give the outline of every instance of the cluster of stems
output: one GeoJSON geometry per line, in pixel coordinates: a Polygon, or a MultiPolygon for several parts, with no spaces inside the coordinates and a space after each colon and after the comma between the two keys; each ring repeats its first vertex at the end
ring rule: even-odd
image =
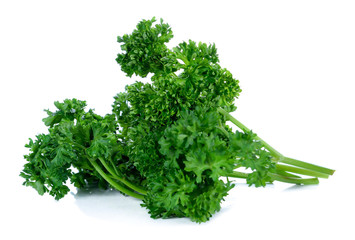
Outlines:
{"type": "MultiPolygon", "coordinates": [[[[272,181],[278,181],[287,183],[307,185],[310,184],[318,184],[319,182],[318,178],[327,178],[335,172],[334,170],[287,157],[284,156],[258,136],[256,134],[255,140],[259,141],[265,149],[267,149],[271,154],[276,165],[276,169],[275,173],[268,173],[272,181]],[[297,174],[308,176],[308,178],[303,178],[297,174]]],[[[218,108],[217,111],[226,117],[225,118],[234,124],[244,132],[248,132],[251,130],[248,128],[222,108],[218,108]]],[[[249,174],[242,172],[234,171],[234,172],[225,177],[247,178],[249,174]]]]}
{"type": "Polygon", "coordinates": [[[97,162],[97,160],[94,160],[90,159],[90,162],[94,168],[112,187],[121,192],[125,194],[142,200],[147,193],[147,191],[141,187],[134,184],[129,181],[120,175],[118,171],[116,169],[109,166],[104,159],[100,158],[98,158],[98,159],[102,166],[100,166],[97,162]],[[105,168],[107,172],[104,171],[105,168]]]}

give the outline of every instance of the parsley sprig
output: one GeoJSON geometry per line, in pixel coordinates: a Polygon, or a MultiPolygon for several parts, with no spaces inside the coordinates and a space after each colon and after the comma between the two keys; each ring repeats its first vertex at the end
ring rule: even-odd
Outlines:
{"type": "Polygon", "coordinates": [[[230,114],[237,109],[233,102],[241,92],[239,83],[227,69],[220,67],[216,45],[191,41],[183,42],[170,50],[166,45],[173,37],[172,28],[161,19],[158,23],[154,18],[140,21],[131,34],[127,34],[117,37],[122,49],[116,60],[129,78],[135,75],[145,78],[149,75],[151,79],[150,83],[135,82],[126,86],[125,91],[115,95],[111,113],[104,116],[96,115],[92,109],[85,110],[86,102],[75,99],[67,99],[62,102],[55,102],[56,111],[45,110],[48,116],[42,120],[49,130],[47,134],[41,134],[27,144],[30,153],[25,155],[26,163],[20,175],[25,179],[24,185],[33,187],[42,195],[47,192],[58,200],[69,192],[68,180],[78,188],[85,188],[91,186],[116,189],[122,193],[142,200],[145,207],[153,218],[187,217],[196,222],[205,222],[221,208],[221,203],[234,186],[232,178],[244,178],[250,186],[261,187],[276,181],[295,184],[319,184],[318,178],[327,178],[335,172],[333,170],[284,156],[230,114]],[[240,130],[234,131],[226,122],[236,125],[240,130]]]}

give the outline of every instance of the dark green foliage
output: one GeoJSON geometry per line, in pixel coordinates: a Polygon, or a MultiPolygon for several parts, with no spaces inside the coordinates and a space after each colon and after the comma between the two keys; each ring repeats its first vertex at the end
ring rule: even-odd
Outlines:
{"type": "Polygon", "coordinates": [[[164,167],[169,170],[163,172],[164,176],[156,178],[152,181],[149,193],[145,200],[145,205],[150,211],[153,217],[189,216],[193,221],[201,222],[208,220],[211,215],[220,210],[220,203],[234,185],[229,182],[222,182],[221,177],[230,175],[234,169],[242,166],[253,171],[247,180],[250,185],[263,186],[272,179],[267,176],[268,172],[273,172],[275,167],[268,152],[262,150],[262,145],[252,140],[253,133],[247,133],[224,131],[219,127],[222,122],[221,116],[215,111],[198,107],[193,111],[183,112],[180,119],[171,126],[165,130],[163,137],[159,141],[161,154],[165,157],[164,167]]]}
{"type": "MultiPolygon", "coordinates": [[[[146,207],[153,218],[187,217],[198,223],[208,221],[212,215],[220,210],[222,202],[234,185],[228,177],[244,177],[250,186],[260,187],[275,180],[291,183],[315,184],[318,179],[302,179],[285,171],[285,166],[277,170],[276,162],[286,159],[228,113],[236,109],[234,102],[241,92],[238,82],[228,70],[220,66],[216,46],[190,40],[170,49],[166,45],[173,36],[170,26],[161,20],[158,24],[153,17],[151,20],[142,20],[131,34],[126,34],[118,38],[122,51],[116,59],[125,73],[130,77],[134,74],[141,77],[151,74],[151,79],[149,83],[136,82],[125,87],[125,92],[115,95],[111,113],[101,117],[91,110],[85,111],[86,102],[73,99],[54,103],[57,109],[54,113],[46,109],[48,116],[42,120],[49,129],[49,134],[40,134],[26,145],[31,152],[25,156],[27,162],[21,174],[25,180],[24,185],[34,187],[41,196],[47,192],[58,200],[68,193],[69,189],[66,184],[69,179],[77,188],[83,188],[89,185],[104,188],[112,187],[126,194],[143,200],[142,206],[146,207]],[[244,131],[234,131],[225,123],[229,119],[244,131]],[[235,172],[240,167],[247,169],[249,173],[235,172]]],[[[301,166],[306,166],[330,174],[332,170],[301,162],[301,166]]],[[[316,176],[322,176],[311,171],[295,170],[316,176]]],[[[289,162],[300,164],[300,161],[288,158],[289,162]]]]}
{"type": "Polygon", "coordinates": [[[47,192],[51,195],[58,199],[62,198],[64,195],[68,193],[69,189],[64,183],[72,174],[69,168],[72,162],[77,156],[70,152],[70,146],[66,145],[60,146],[57,140],[50,135],[41,134],[37,136],[37,138],[34,142],[31,138],[30,141],[26,146],[30,149],[31,153],[24,158],[29,162],[25,166],[21,176],[27,180],[23,183],[27,186],[30,186],[36,189],[40,195],[42,195],[47,192]]]}
{"type": "MultiPolygon", "coordinates": [[[[74,99],[71,100],[67,99],[62,102],[55,102],[58,111],[54,112],[46,110],[48,117],[42,120],[49,128],[49,133],[38,135],[36,140],[32,140],[25,146],[30,149],[30,153],[24,157],[27,161],[21,174],[25,179],[24,185],[33,187],[42,195],[47,192],[58,200],[68,193],[69,189],[66,183],[69,178],[76,188],[84,188],[89,185],[92,186],[96,185],[101,188],[106,188],[110,185],[105,181],[101,175],[96,172],[90,162],[94,159],[101,158],[114,167],[126,162],[121,155],[123,147],[119,141],[116,133],[117,127],[117,123],[114,115],[107,115],[103,117],[95,114],[91,109],[85,113],[84,109],[87,103],[74,99]]],[[[126,168],[121,168],[122,175],[126,173],[126,168]]],[[[131,174],[127,168],[127,177],[131,174]]],[[[134,179],[139,182],[140,180],[134,179]]]]}
{"type": "Polygon", "coordinates": [[[219,210],[221,201],[233,184],[219,180],[222,176],[226,176],[239,166],[252,170],[247,180],[250,185],[263,186],[271,180],[267,173],[275,168],[267,151],[262,150],[262,146],[254,141],[252,133],[231,132],[225,124],[225,119],[216,110],[219,106],[230,112],[236,109],[233,103],[241,91],[238,80],[234,79],[231,73],[220,66],[217,50],[214,44],[197,43],[193,41],[183,42],[170,51],[165,44],[173,36],[170,27],[161,23],[153,26],[154,19],[141,21],[131,35],[126,35],[118,38],[123,51],[117,59],[122,69],[129,77],[134,73],[144,78],[148,73],[152,74],[151,83],[137,82],[126,87],[126,92],[118,94],[112,107],[121,127],[120,132],[125,141],[129,158],[132,163],[147,180],[148,194],[144,200],[144,204],[150,211],[152,217],[188,216],[194,221],[205,221],[215,212],[219,210]]]}
{"type": "Polygon", "coordinates": [[[116,61],[121,65],[121,69],[129,76],[135,74],[144,78],[149,73],[168,72],[172,72],[176,70],[178,63],[174,57],[172,52],[165,45],[173,36],[172,31],[169,25],[164,23],[161,18],[160,24],[152,25],[156,21],[153,17],[151,20],[143,20],[138,24],[136,29],[130,35],[126,34],[117,38],[118,42],[122,43],[121,50],[127,53],[125,54],[118,54],[116,61]]]}
{"type": "Polygon", "coordinates": [[[144,201],[143,206],[147,207],[153,218],[161,217],[165,218],[186,216],[197,222],[203,222],[208,220],[212,214],[220,210],[220,203],[234,185],[228,181],[223,183],[219,178],[232,171],[235,165],[235,161],[230,155],[223,155],[226,151],[226,142],[219,137],[217,126],[219,118],[215,112],[207,113],[200,115],[204,110],[197,108],[195,116],[193,112],[183,112],[181,118],[173,125],[165,130],[163,136],[159,141],[161,154],[165,160],[163,164],[163,169],[159,175],[157,175],[148,182],[149,192],[144,201]]]}
{"type": "Polygon", "coordinates": [[[143,206],[147,207],[152,218],[189,217],[193,221],[201,223],[207,221],[216,212],[220,211],[220,203],[228,193],[227,193],[234,185],[227,181],[226,184],[223,180],[214,181],[208,178],[204,179],[199,183],[195,182],[195,177],[188,173],[184,173],[180,170],[176,170],[171,172],[165,172],[164,175],[158,176],[149,184],[150,190],[144,200],[143,206]]]}
{"type": "Polygon", "coordinates": [[[229,111],[235,110],[234,101],[241,91],[238,82],[229,71],[220,66],[216,46],[190,41],[181,43],[170,51],[165,44],[173,36],[170,27],[161,23],[153,26],[154,20],[142,20],[132,34],[118,37],[123,53],[119,54],[117,60],[123,70],[129,77],[134,73],[144,78],[148,73],[152,74],[151,83],[136,82],[126,87],[126,92],[117,94],[113,107],[113,111],[116,115],[121,128],[120,133],[126,143],[128,157],[132,163],[146,179],[148,191],[148,195],[144,198],[144,204],[150,211],[152,217],[188,216],[194,221],[200,222],[205,221],[215,212],[219,210],[221,200],[226,196],[229,189],[233,186],[230,182],[225,183],[218,178],[233,171],[236,164],[236,158],[228,149],[228,136],[221,135],[220,125],[226,126],[223,117],[216,112],[216,107],[223,107],[229,111]],[[186,206],[195,206],[194,210],[186,206]]]}

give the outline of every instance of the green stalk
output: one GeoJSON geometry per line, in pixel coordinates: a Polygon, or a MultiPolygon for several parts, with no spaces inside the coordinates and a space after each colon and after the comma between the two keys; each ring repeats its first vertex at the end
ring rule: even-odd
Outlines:
{"type": "Polygon", "coordinates": [[[233,173],[227,174],[225,177],[241,178],[245,179],[247,178],[249,174],[247,173],[240,172],[236,171],[233,171],[233,173]]]}
{"type": "Polygon", "coordinates": [[[102,164],[106,169],[114,178],[118,180],[124,184],[128,187],[144,195],[148,194],[146,193],[148,192],[144,189],[130,182],[123,178],[118,176],[112,168],[107,164],[105,160],[100,157],[98,158],[102,164]]]}
{"type": "Polygon", "coordinates": [[[144,196],[142,195],[125,188],[110,178],[101,168],[95,161],[90,160],[90,162],[98,173],[109,183],[116,189],[128,195],[136,198],[139,199],[143,200],[144,198],[144,196]]]}
{"type": "Polygon", "coordinates": [[[300,176],[293,174],[290,173],[279,169],[276,169],[276,174],[281,175],[286,177],[301,178],[300,176]]]}
{"type": "MultiPolygon", "coordinates": [[[[319,172],[325,174],[331,175],[336,171],[331,169],[312,164],[298,160],[286,157],[285,157],[275,149],[258,136],[256,134],[255,140],[260,141],[265,148],[270,152],[270,154],[276,158],[278,162],[286,163],[295,166],[319,172]]],[[[252,131],[243,124],[222,108],[218,108],[217,111],[223,115],[230,121],[238,127],[244,132],[247,132],[252,131]]]]}
{"type": "MultiPolygon", "coordinates": [[[[271,178],[271,181],[276,181],[288,183],[297,184],[309,185],[312,184],[318,184],[319,182],[318,178],[308,178],[290,177],[284,176],[277,174],[272,173],[268,173],[268,174],[271,178]]],[[[226,175],[225,177],[241,178],[245,179],[248,177],[248,173],[246,173],[234,171],[235,172],[226,175]]]]}
{"type": "Polygon", "coordinates": [[[227,130],[222,126],[222,124],[221,122],[217,128],[228,138],[229,134],[227,130]]]}
{"type": "Polygon", "coordinates": [[[323,178],[328,178],[329,176],[330,175],[319,172],[313,171],[312,170],[295,167],[290,166],[281,164],[276,164],[276,168],[277,170],[281,170],[286,172],[290,172],[304,175],[316,177],[323,178]]]}
{"type": "MultiPolygon", "coordinates": [[[[222,114],[229,120],[238,127],[244,132],[250,132],[251,130],[231,115],[228,112],[221,108],[218,108],[217,111],[222,114]]],[[[262,144],[274,157],[278,157],[279,158],[284,156],[276,150],[272,147],[257,135],[255,136],[255,140],[260,141],[262,144]]]]}
{"type": "Polygon", "coordinates": [[[183,61],[185,65],[189,65],[190,64],[187,58],[181,54],[179,54],[178,53],[177,58],[183,61]]]}
{"type": "Polygon", "coordinates": [[[298,184],[308,185],[315,184],[319,184],[319,182],[318,178],[298,178],[286,177],[276,174],[272,173],[268,173],[272,180],[274,180],[287,183],[298,184]]]}
{"type": "Polygon", "coordinates": [[[282,157],[284,158],[280,159],[280,162],[288,164],[295,166],[304,168],[315,171],[323,173],[330,175],[333,175],[335,171],[336,170],[334,170],[316,165],[305,162],[291,158],[287,157],[282,157]]]}

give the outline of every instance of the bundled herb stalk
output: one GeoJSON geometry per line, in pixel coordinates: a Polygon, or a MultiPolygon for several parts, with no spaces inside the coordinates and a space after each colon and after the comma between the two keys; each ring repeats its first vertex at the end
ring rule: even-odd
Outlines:
{"type": "Polygon", "coordinates": [[[234,101],[241,92],[238,82],[228,70],[220,66],[215,44],[210,45],[191,41],[181,43],[171,50],[166,45],[173,36],[170,26],[161,20],[158,24],[154,18],[140,21],[132,33],[117,38],[122,50],[116,59],[127,76],[151,77],[151,83],[136,82],[126,86],[125,91],[115,96],[111,114],[99,116],[91,109],[85,110],[86,102],[75,99],[67,99],[62,102],[55,102],[56,111],[45,110],[48,115],[43,121],[50,131],[46,134],[40,134],[26,145],[31,152],[24,156],[27,162],[20,175],[25,179],[24,185],[33,187],[42,195],[47,192],[58,200],[66,195],[69,190],[67,183],[68,179],[79,189],[91,186],[116,189],[122,193],[143,200],[142,206],[148,209],[152,218],[187,217],[196,222],[205,222],[216,212],[220,210],[222,201],[234,186],[231,178],[244,178],[250,186],[260,187],[275,181],[297,184],[318,184],[318,178],[327,178],[335,172],[333,170],[283,156],[229,113],[237,110],[234,101]],[[226,122],[234,123],[241,131],[233,131],[226,122]]]}

